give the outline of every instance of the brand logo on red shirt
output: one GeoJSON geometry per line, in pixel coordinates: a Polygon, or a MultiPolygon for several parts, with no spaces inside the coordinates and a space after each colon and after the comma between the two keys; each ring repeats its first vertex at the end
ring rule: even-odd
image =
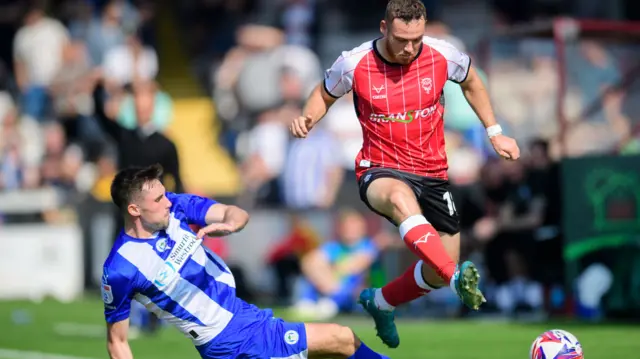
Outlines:
{"type": "Polygon", "coordinates": [[[436,109],[436,105],[433,105],[428,108],[420,110],[408,111],[408,112],[393,114],[376,114],[374,113],[370,115],[369,120],[373,122],[380,122],[384,123],[391,122],[397,122],[406,124],[411,123],[414,119],[419,118],[426,118],[430,116],[434,113],[436,109]]]}

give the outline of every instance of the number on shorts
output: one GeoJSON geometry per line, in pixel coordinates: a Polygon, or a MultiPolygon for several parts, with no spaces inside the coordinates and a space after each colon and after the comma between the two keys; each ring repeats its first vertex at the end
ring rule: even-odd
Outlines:
{"type": "Polygon", "coordinates": [[[452,216],[457,212],[451,193],[447,191],[443,194],[443,198],[447,203],[448,208],[449,210],[449,214],[452,216]]]}

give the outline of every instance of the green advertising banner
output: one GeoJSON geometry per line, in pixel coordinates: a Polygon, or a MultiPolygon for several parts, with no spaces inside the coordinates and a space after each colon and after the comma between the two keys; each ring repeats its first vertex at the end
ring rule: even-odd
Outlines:
{"type": "Polygon", "coordinates": [[[599,156],[563,160],[562,164],[563,228],[565,240],[564,255],[567,266],[567,282],[570,286],[588,263],[590,258],[599,258],[598,254],[605,253],[602,258],[608,258],[606,265],[613,271],[614,283],[608,294],[605,306],[609,309],[619,311],[640,310],[640,156],[599,156]]]}

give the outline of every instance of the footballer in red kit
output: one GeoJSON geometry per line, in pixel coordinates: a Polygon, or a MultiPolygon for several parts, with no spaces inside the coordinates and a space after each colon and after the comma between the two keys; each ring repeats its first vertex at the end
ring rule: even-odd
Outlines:
{"type": "Polygon", "coordinates": [[[474,264],[468,261],[458,265],[460,242],[458,215],[449,188],[443,118],[446,103],[443,93],[445,82],[450,81],[460,84],[467,100],[487,130],[487,134],[497,154],[508,160],[519,159],[519,149],[514,139],[504,135],[496,121],[486,89],[471,63],[470,57],[446,41],[425,36],[426,9],[420,0],[390,0],[380,27],[382,37],[362,44],[349,51],[344,51],[326,72],[324,81],[315,88],[307,101],[302,114],[291,123],[290,130],[295,137],[304,138],[338,98],[352,91],[355,109],[363,132],[363,146],[355,161],[357,180],[361,198],[369,208],[398,226],[400,234],[408,248],[419,258],[405,273],[382,288],[371,288],[361,291],[359,302],[374,319],[378,336],[391,348],[399,346],[399,338],[394,321],[394,308],[444,286],[449,286],[469,308],[477,310],[485,300],[479,288],[479,274],[474,264]]]}
{"type": "Polygon", "coordinates": [[[328,95],[338,98],[353,90],[355,108],[365,136],[363,146],[356,160],[356,168],[358,179],[370,168],[375,167],[395,169],[421,176],[443,179],[447,179],[447,162],[445,150],[443,119],[444,105],[443,88],[447,80],[462,82],[467,78],[470,64],[469,57],[444,41],[424,36],[413,61],[407,65],[392,63],[385,59],[376,47],[380,39],[369,41],[350,51],[345,51],[325,73],[324,90],[328,95]]]}

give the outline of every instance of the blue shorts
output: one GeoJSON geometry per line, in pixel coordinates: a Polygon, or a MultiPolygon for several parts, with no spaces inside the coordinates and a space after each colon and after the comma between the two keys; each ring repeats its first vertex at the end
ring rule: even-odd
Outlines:
{"type": "MultiPolygon", "coordinates": [[[[250,333],[241,333],[248,337],[240,346],[232,358],[243,359],[308,359],[306,330],[303,323],[290,323],[278,318],[273,318],[260,324],[260,326],[252,329],[250,333]]],[[[203,359],[222,359],[219,355],[215,354],[215,348],[209,348],[205,345],[197,348],[203,359]]]]}

